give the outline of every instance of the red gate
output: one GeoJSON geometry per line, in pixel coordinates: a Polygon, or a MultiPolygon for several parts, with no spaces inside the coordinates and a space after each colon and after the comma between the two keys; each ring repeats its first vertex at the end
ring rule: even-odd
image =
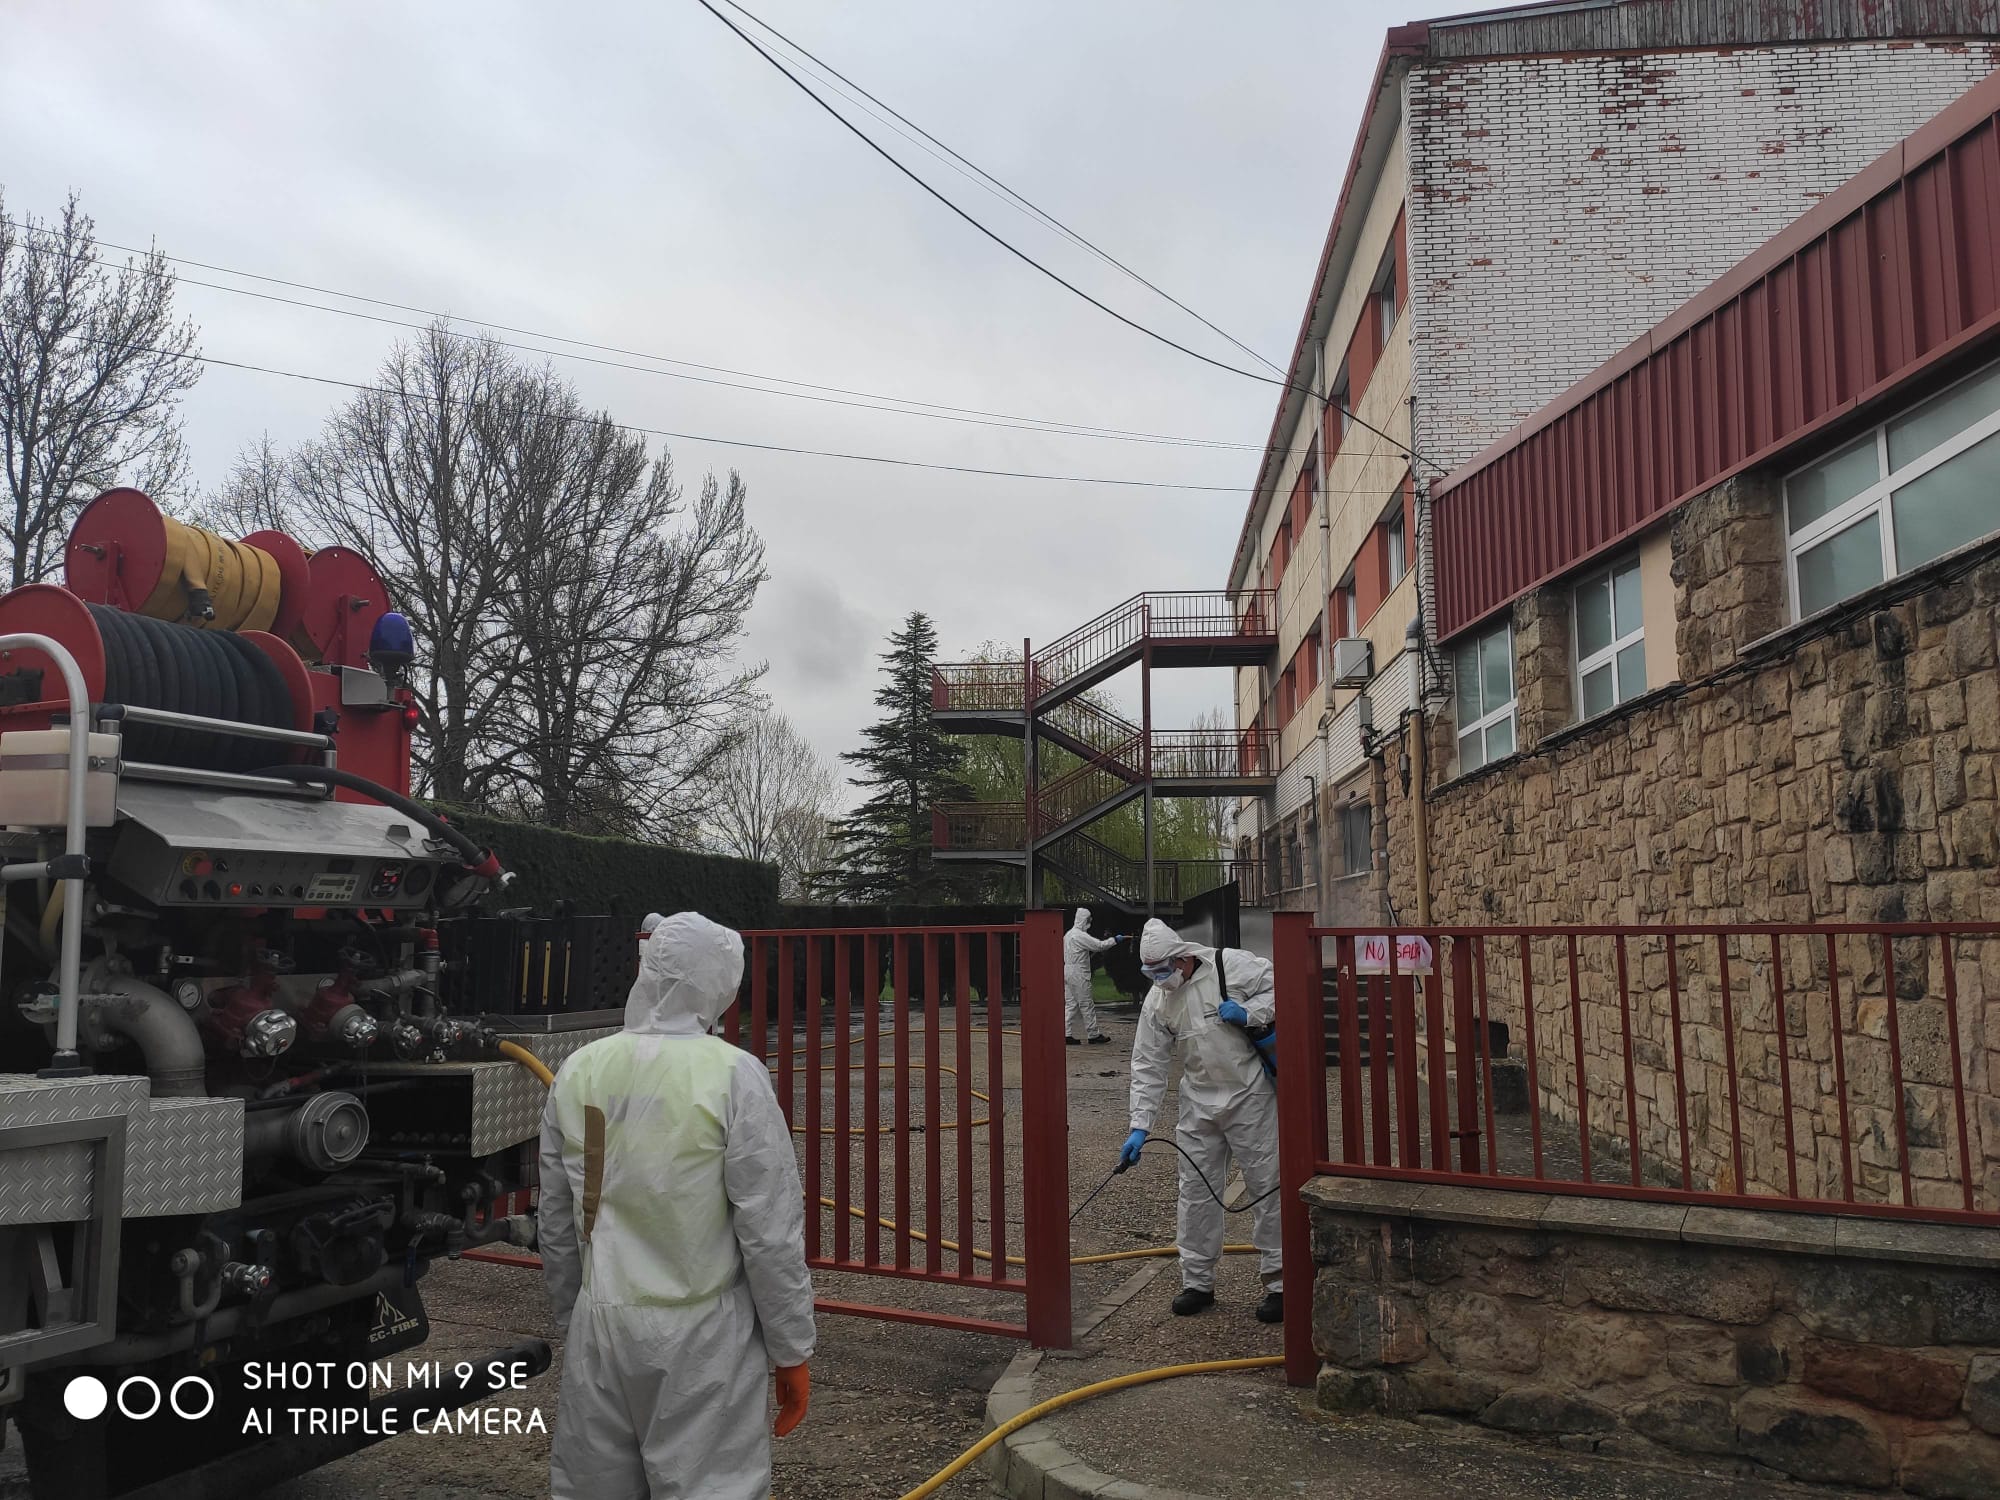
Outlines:
{"type": "Polygon", "coordinates": [[[1313,1377],[1311,1227],[1299,1191],[1316,1174],[1675,1202],[2000,1226],[2000,1187],[1981,1168],[2000,1141],[1974,1148],[1974,1126],[2000,1108],[2000,1081],[1982,1061],[1982,1008],[2000,971],[2000,923],[1806,924],[1361,929],[1314,927],[1304,912],[1274,917],[1288,1378],[1306,1385],[1313,1377]],[[1516,1069],[1520,1124],[1496,1112],[1496,1069],[1516,1069]]]}
{"type": "Polygon", "coordinates": [[[1038,1347],[1068,1347],[1071,1340],[1066,1104],[1060,914],[1037,911],[1015,926],[771,930],[749,933],[744,999],[724,1018],[725,1035],[768,1061],[779,1101],[801,1145],[808,1264],[815,1269],[1022,1295],[1026,1317],[1018,1324],[929,1309],[821,1299],[820,1310],[1027,1338],[1038,1347]],[[1018,1000],[1018,1028],[1003,1025],[1007,998],[1018,1000]]]}

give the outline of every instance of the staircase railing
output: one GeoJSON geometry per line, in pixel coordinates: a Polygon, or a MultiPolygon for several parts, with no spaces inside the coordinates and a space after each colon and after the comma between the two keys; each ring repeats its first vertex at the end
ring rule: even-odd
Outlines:
{"type": "MultiPolygon", "coordinates": [[[[1071,739],[1087,745],[1100,755],[1119,745],[1139,739],[1142,732],[1140,727],[1080,696],[1066,700],[1042,716],[1042,722],[1068,735],[1071,739]]],[[[1135,759],[1133,770],[1139,769],[1135,759]]]]}
{"type": "Polygon", "coordinates": [[[1020,663],[975,663],[935,664],[932,669],[932,707],[935,712],[958,711],[1022,712],[1025,702],[1025,676],[1020,663]]]}
{"type": "Polygon", "coordinates": [[[939,804],[933,811],[933,845],[936,850],[959,852],[1011,852],[1026,849],[1028,822],[1023,802],[939,804]]]}
{"type": "Polygon", "coordinates": [[[1275,592],[1270,590],[1156,592],[1133,596],[1035,652],[1025,669],[1018,663],[956,663],[933,666],[933,708],[937,711],[1021,711],[1025,700],[1059,689],[1090,670],[1153,637],[1182,641],[1271,635],[1275,628],[1275,592]]]}
{"type": "Polygon", "coordinates": [[[1037,696],[1060,687],[1152,636],[1177,640],[1224,639],[1269,634],[1275,629],[1275,595],[1271,590],[1155,592],[1132,597],[1034,653],[1033,687],[1037,696]]]}
{"type": "Polygon", "coordinates": [[[1158,779],[1213,780],[1268,777],[1275,774],[1277,759],[1277,732],[1260,730],[1154,731],[1151,736],[1151,774],[1158,779]]]}
{"type": "MultiPolygon", "coordinates": [[[[1077,833],[1051,847],[1045,856],[1052,865],[1131,906],[1144,907],[1145,861],[1121,853],[1088,834],[1077,833]]],[[[1218,859],[1161,859],[1154,862],[1153,892],[1155,904],[1173,906],[1241,877],[1236,860],[1218,859]]]]}
{"type": "Polygon", "coordinates": [[[1075,821],[1133,786],[1131,775],[1119,773],[1140,763],[1142,738],[1135,735],[1087,762],[1041,786],[1034,801],[1034,825],[1038,835],[1075,821]]]}

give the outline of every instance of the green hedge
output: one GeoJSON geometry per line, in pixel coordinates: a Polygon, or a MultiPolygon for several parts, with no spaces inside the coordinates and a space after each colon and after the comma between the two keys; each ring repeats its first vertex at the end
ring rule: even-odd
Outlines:
{"type": "Polygon", "coordinates": [[[1023,907],[1017,904],[955,905],[920,905],[815,904],[786,902],[779,907],[773,926],[790,929],[953,926],[1000,926],[1018,924],[1023,918],[1023,907]]]}
{"type": "Polygon", "coordinates": [[[480,844],[493,848],[515,879],[503,892],[488,896],[483,904],[490,909],[529,907],[545,915],[567,900],[577,912],[615,915],[635,925],[647,913],[692,910],[737,929],[769,927],[777,919],[779,876],[776,866],[737,858],[700,854],[629,840],[576,834],[466,811],[443,810],[452,823],[480,844]]]}

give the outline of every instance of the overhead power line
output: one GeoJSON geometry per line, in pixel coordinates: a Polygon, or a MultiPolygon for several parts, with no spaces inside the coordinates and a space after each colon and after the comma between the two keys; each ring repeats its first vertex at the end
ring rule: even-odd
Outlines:
{"type": "MultiPolygon", "coordinates": [[[[1153,340],[1216,369],[1332,404],[1330,399],[1286,376],[1268,376],[1204,354],[1116,310],[1024,251],[958,204],[857,126],[782,61],[721,12],[710,0],[695,0],[813,102],[887,163],[966,223],[1026,265],[1116,321],[1153,340]]],[[[1443,474],[1444,467],[1355,414],[1349,406],[1340,408],[1350,422],[1395,445],[1415,462],[1424,462],[1443,474]]]]}
{"type": "MultiPolygon", "coordinates": [[[[567,420],[592,424],[603,422],[615,430],[632,434],[789,455],[807,456],[967,475],[1075,484],[1198,492],[1246,494],[1242,485],[1195,484],[1173,481],[1006,470],[871,454],[820,449],[740,439],[619,422],[605,416],[585,414],[567,420]]],[[[214,356],[147,347],[143,352],[219,367],[324,385],[358,392],[465,407],[468,403],[450,402],[424,392],[377,385],[214,356]]],[[[80,342],[103,343],[110,341],[76,335],[80,342]]]]}
{"type": "Polygon", "coordinates": [[[1130,278],[1282,377],[1284,369],[1081,234],[972,161],[777,28],[735,0],[723,0],[732,9],[775,38],[818,72],[837,81],[829,86],[839,89],[853,102],[948,165],[1003,198],[1082,249],[1130,278]]]}
{"type": "Polygon", "coordinates": [[[780,60],[706,0],[696,1],[803,93],[864,144],[969,225],[1033,269],[1117,321],[1143,335],[1217,369],[1268,384],[1286,385],[1290,382],[1246,370],[1193,349],[1107,305],[1009,241],[929,183],[852,122],[780,60]]]}
{"type": "MultiPolygon", "coordinates": [[[[944,404],[813,383],[701,363],[482,320],[159,252],[167,262],[422,316],[443,322],[469,324],[483,331],[477,335],[446,328],[450,336],[463,339],[491,337],[490,330],[685,368],[680,371],[494,338],[493,342],[509,349],[724,388],[852,408],[1010,430],[1147,444],[1221,450],[1258,451],[1258,444],[1107,427],[944,404]],[[798,388],[790,390],[743,384],[724,375],[798,388]]],[[[419,332],[428,325],[177,274],[177,283],[419,332]]],[[[0,221],[25,232],[55,235],[50,227],[0,216],[0,221]]],[[[99,239],[102,247],[134,255],[149,255],[157,252],[99,239]]],[[[87,257],[113,270],[121,267],[102,257],[87,257]]]]}

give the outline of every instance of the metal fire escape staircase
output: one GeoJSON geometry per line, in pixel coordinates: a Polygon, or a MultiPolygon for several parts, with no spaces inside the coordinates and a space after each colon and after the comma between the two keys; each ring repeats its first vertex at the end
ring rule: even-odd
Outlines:
{"type": "Polygon", "coordinates": [[[1151,806],[1155,797],[1241,795],[1271,790],[1276,776],[1276,736],[1267,730],[1160,731],[1151,722],[1151,673],[1158,668],[1258,665],[1269,661],[1276,648],[1274,599],[1270,591],[1140,594],[1037,652],[1024,642],[1022,662],[942,664],[933,670],[933,719],[954,733],[1011,736],[1023,740],[1026,795],[1022,801],[950,804],[934,809],[934,854],[939,859],[981,861],[1022,867],[1031,908],[1043,904],[1046,876],[1054,876],[1071,896],[1090,896],[1136,914],[1174,905],[1233,878],[1229,861],[1152,859],[1151,806]],[[1134,860],[1085,830],[1109,814],[1135,801],[1143,803],[1146,857],[1134,860]],[[1132,724],[1082,695],[1135,664],[1141,671],[1142,723],[1132,724]],[[1038,774],[1044,746],[1057,746],[1079,763],[1046,781],[1038,774]]]}

